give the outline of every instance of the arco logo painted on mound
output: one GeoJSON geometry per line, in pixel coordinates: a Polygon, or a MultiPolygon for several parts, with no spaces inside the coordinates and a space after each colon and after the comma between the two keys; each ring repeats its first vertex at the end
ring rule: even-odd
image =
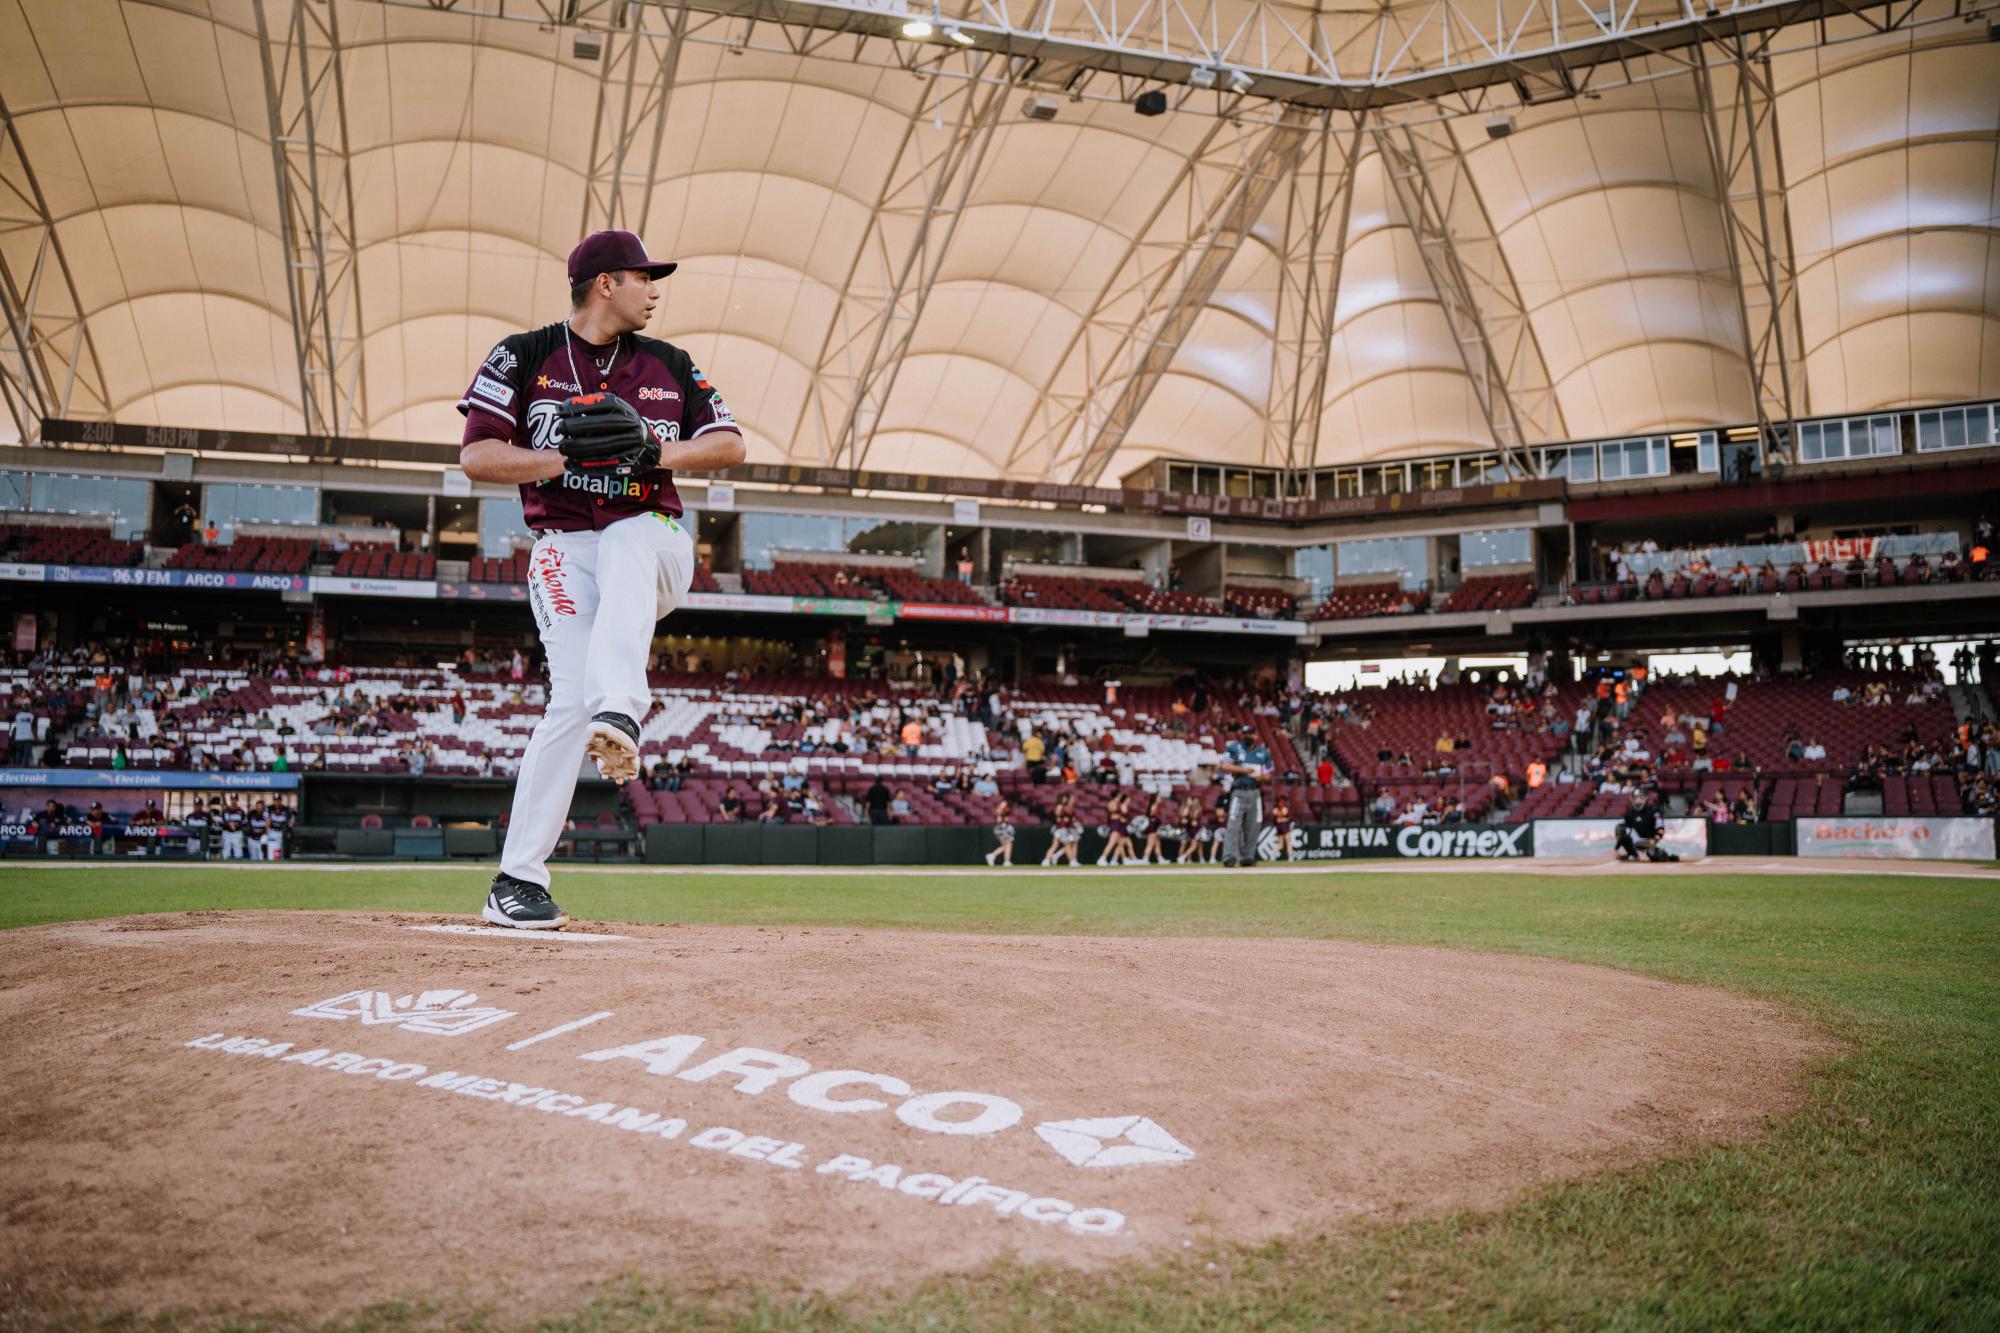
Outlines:
{"type": "MultiPolygon", "coordinates": [[[[788,1100],[802,1107],[832,1115],[868,1115],[892,1110],[899,1122],[918,1131],[955,1136],[989,1136],[1017,1126],[1025,1115],[1019,1103],[998,1094],[961,1090],[917,1093],[909,1082],[895,1076],[852,1069],[816,1070],[796,1056],[760,1048],[737,1047],[688,1067],[683,1067],[706,1042],[701,1036],[678,1034],[586,1052],[578,1058],[592,1062],[637,1060],[653,1075],[700,1083],[723,1078],[740,1095],[759,1096],[783,1083],[788,1100]]],[[[1043,1122],[1035,1128],[1037,1136],[1073,1165],[1087,1168],[1184,1163],[1197,1155],[1145,1115],[1124,1115],[1043,1122]]]]}
{"type": "MultiPolygon", "coordinates": [[[[997,1094],[969,1090],[917,1091],[909,1081],[893,1075],[848,1068],[815,1070],[808,1061],[785,1052],[741,1045],[689,1064],[709,1043],[704,1036],[681,1033],[582,1051],[578,1060],[599,1065],[631,1060],[650,1075],[698,1084],[716,1082],[744,1096],[759,1097],[783,1085],[785,1097],[797,1106],[832,1116],[847,1117],[890,1113],[903,1125],[922,1132],[958,1137],[998,1135],[1019,1125],[1026,1113],[1017,1101],[997,1094]]],[[[406,1032],[441,1038],[461,1038],[519,1017],[515,1011],[477,1005],[477,994],[457,988],[430,986],[395,995],[392,990],[355,989],[291,1011],[294,1017],[397,1027],[406,1032]]],[[[1186,1163],[1197,1154],[1146,1115],[1124,1114],[1047,1121],[1033,1127],[1037,1137],[1070,1164],[1087,1169],[1186,1163]]],[[[510,1051],[573,1033],[616,1015],[604,1010],[507,1045],[510,1051]]]]}

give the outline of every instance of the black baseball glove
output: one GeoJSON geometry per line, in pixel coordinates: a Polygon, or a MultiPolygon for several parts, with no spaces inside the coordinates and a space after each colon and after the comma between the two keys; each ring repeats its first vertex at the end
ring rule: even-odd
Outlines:
{"type": "Polygon", "coordinates": [[[627,477],[658,469],[661,452],[659,443],[632,406],[614,394],[604,392],[574,396],[558,408],[557,443],[568,470],[582,475],[627,477]]]}

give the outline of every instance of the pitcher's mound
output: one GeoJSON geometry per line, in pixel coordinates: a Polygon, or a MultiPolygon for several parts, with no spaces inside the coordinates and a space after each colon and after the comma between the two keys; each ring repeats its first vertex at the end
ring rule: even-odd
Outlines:
{"type": "Polygon", "coordinates": [[[1002,1255],[1096,1265],[1209,1236],[1252,1241],[1361,1214],[1488,1204],[1536,1180],[1664,1152],[1687,1140],[1747,1136],[1787,1103],[1799,1059],[1827,1048],[1810,1030],[1733,995],[1551,961],[1308,941],[990,938],[829,930],[615,927],[524,938],[435,917],[206,912],[10,931],[0,972],[0,1081],[9,1091],[8,1147],[0,1156],[0,1258],[18,1300],[115,1308],[217,1307],[327,1314],[394,1298],[550,1310],[627,1273],[692,1286],[740,1281],[828,1288],[973,1266],[1002,1255]]]}

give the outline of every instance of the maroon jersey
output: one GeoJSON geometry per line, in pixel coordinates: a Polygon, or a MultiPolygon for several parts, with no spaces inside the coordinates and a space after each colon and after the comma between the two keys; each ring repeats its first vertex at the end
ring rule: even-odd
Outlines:
{"type": "MultiPolygon", "coordinates": [[[[739,429],[726,404],[686,352],[665,342],[628,333],[609,347],[582,343],[561,323],[505,338],[479,368],[457,408],[468,417],[463,443],[503,433],[514,445],[538,450],[556,448],[557,407],[574,394],[607,391],[631,404],[662,445],[717,429],[739,429]],[[607,375],[597,365],[611,357],[617,350],[607,375]]],[[[520,487],[525,521],[532,530],[598,531],[621,519],[655,511],[680,516],[684,509],[670,470],[660,469],[634,478],[584,477],[569,473],[520,487]]]]}

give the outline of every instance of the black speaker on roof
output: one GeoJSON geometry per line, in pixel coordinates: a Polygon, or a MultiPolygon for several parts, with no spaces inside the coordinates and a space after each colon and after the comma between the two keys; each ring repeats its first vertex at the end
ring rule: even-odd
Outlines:
{"type": "Polygon", "coordinates": [[[1156,116],[1164,113],[1167,108],[1167,99],[1164,91],[1155,89],[1141,93],[1134,98],[1133,107],[1141,116],[1156,116]]]}

